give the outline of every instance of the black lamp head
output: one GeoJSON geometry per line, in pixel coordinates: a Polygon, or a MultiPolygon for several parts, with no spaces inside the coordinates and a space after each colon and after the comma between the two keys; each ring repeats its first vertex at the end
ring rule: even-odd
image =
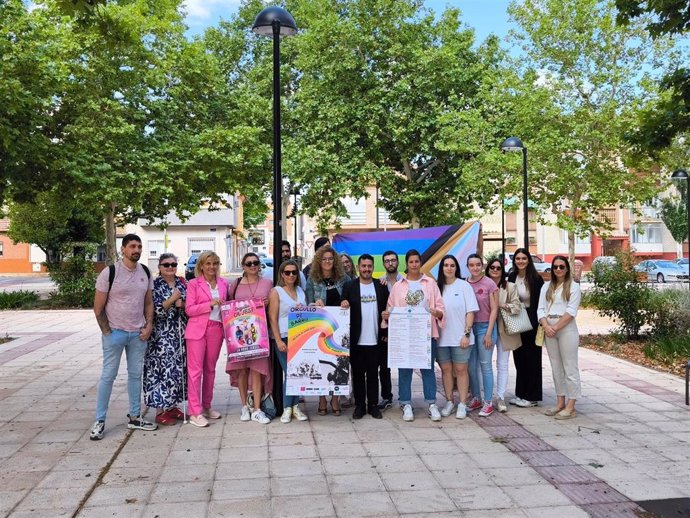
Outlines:
{"type": "Polygon", "coordinates": [[[281,7],[277,6],[270,6],[265,8],[258,14],[252,27],[252,32],[259,35],[269,36],[273,36],[273,23],[277,21],[279,24],[279,35],[283,36],[287,36],[296,34],[298,30],[295,20],[290,13],[281,7]]]}

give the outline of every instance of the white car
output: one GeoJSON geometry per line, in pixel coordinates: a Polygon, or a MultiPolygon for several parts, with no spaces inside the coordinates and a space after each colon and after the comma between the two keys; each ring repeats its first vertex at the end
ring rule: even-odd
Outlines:
{"type": "Polygon", "coordinates": [[[532,257],[535,268],[539,273],[549,273],[551,270],[551,262],[544,262],[543,259],[535,255],[532,256],[532,257]]]}

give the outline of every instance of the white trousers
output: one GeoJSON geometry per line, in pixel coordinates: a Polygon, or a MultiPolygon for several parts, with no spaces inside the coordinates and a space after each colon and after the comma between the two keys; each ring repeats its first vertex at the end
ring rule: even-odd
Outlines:
{"type": "Polygon", "coordinates": [[[504,399],[505,392],[507,385],[509,373],[509,365],[510,351],[505,351],[499,334],[497,342],[496,366],[497,375],[496,380],[496,397],[499,399],[504,399]]]}
{"type": "MultiPolygon", "coordinates": [[[[551,365],[554,384],[557,396],[564,396],[570,399],[581,399],[581,384],[578,363],[579,333],[574,318],[553,337],[545,337],[545,343],[551,365]]],[[[559,320],[556,318],[548,318],[548,324],[553,325],[559,320]]]]}

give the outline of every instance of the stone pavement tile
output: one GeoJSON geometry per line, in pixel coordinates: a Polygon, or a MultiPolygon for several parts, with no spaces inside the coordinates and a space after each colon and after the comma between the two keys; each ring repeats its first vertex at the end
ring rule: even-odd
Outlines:
{"type": "Polygon", "coordinates": [[[187,450],[189,449],[193,451],[204,450],[219,450],[221,443],[221,436],[217,436],[215,437],[179,437],[171,442],[171,447],[167,448],[177,451],[187,450]]]}
{"type": "Polygon", "coordinates": [[[363,443],[372,443],[381,442],[385,443],[400,442],[404,442],[406,437],[396,429],[391,429],[389,430],[365,430],[357,431],[356,434],[363,443]]]}
{"type": "Polygon", "coordinates": [[[25,511],[36,510],[37,516],[50,516],[50,510],[55,509],[76,509],[83,495],[81,491],[76,491],[71,488],[51,488],[47,489],[35,489],[26,495],[26,497],[20,502],[16,508],[17,511],[25,511]],[[42,512],[37,510],[44,510],[42,512]]]}
{"type": "Polygon", "coordinates": [[[292,445],[284,444],[286,445],[269,446],[269,457],[271,460],[292,459],[310,459],[318,457],[317,449],[315,445],[292,445]]]}
{"type": "Polygon", "coordinates": [[[665,420],[665,421],[650,422],[649,424],[652,429],[660,431],[667,433],[672,432],[682,433],[686,431],[690,428],[690,422],[684,421],[665,420]]]}
{"type": "MultiPolygon", "coordinates": [[[[484,470],[496,484],[500,486],[505,485],[513,485],[517,483],[524,484],[538,484],[542,482],[542,477],[536,471],[529,467],[523,467],[519,468],[488,468],[484,470]]],[[[541,469],[549,469],[547,468],[538,468],[541,469]]]]}
{"type": "Polygon", "coordinates": [[[524,509],[524,513],[530,518],[552,518],[557,516],[559,518],[588,518],[589,516],[587,512],[577,506],[571,505],[567,505],[563,506],[553,506],[529,508],[524,509]]]}
{"type": "Polygon", "coordinates": [[[268,444],[271,446],[289,446],[316,445],[313,436],[309,433],[303,432],[301,433],[271,434],[268,439],[268,444]]]}
{"type": "Polygon", "coordinates": [[[593,444],[589,437],[596,434],[589,434],[587,437],[568,435],[547,437],[549,439],[544,439],[547,444],[556,450],[560,450],[563,454],[567,455],[570,450],[581,450],[590,449],[598,446],[597,444],[593,444]]]}
{"type": "Polygon", "coordinates": [[[203,464],[216,463],[218,460],[219,450],[204,450],[190,451],[185,450],[181,451],[171,451],[165,462],[166,467],[176,467],[198,464],[203,464]]]}
{"type": "Polygon", "coordinates": [[[74,448],[78,449],[80,447],[71,442],[55,442],[51,443],[35,442],[32,441],[21,448],[21,452],[33,454],[40,453],[56,453],[65,454],[74,448]]]}
{"type": "Polygon", "coordinates": [[[392,439],[391,442],[370,442],[363,440],[363,445],[368,455],[372,457],[389,456],[393,456],[398,455],[402,456],[406,455],[415,454],[414,450],[408,441],[397,439],[392,439]]]}
{"type": "Polygon", "coordinates": [[[173,482],[161,483],[157,483],[147,501],[149,503],[174,503],[197,502],[206,502],[210,500],[213,483],[212,479],[202,481],[173,482]]]}
{"type": "MultiPolygon", "coordinates": [[[[131,484],[148,483],[156,483],[160,476],[162,469],[162,464],[151,464],[153,465],[122,468],[111,467],[103,478],[103,484],[114,487],[117,486],[124,487],[131,484]]],[[[95,472],[93,476],[97,477],[99,473],[95,472]]]]}
{"type": "Polygon", "coordinates": [[[271,505],[271,501],[267,499],[245,499],[243,500],[232,500],[228,501],[212,500],[208,505],[204,514],[197,514],[194,508],[187,516],[190,518],[207,518],[232,518],[239,517],[262,518],[272,518],[271,505]]]}
{"type": "Polygon", "coordinates": [[[218,462],[233,462],[237,461],[254,462],[267,462],[268,458],[268,448],[264,447],[223,447],[220,449],[218,462]]]}
{"type": "Polygon", "coordinates": [[[5,463],[8,461],[3,461],[4,465],[3,470],[0,474],[0,488],[4,491],[12,491],[10,492],[29,490],[33,488],[48,475],[49,471],[35,471],[15,472],[10,466],[12,465],[5,463]]]}
{"type": "Polygon", "coordinates": [[[440,489],[441,487],[436,478],[433,474],[427,471],[421,471],[419,472],[408,472],[400,473],[396,472],[388,473],[381,473],[380,476],[388,491],[397,491],[412,490],[417,491],[421,490],[440,489]]]}
{"type": "MultiPolygon", "coordinates": [[[[668,459],[672,461],[679,462],[683,462],[687,463],[690,459],[690,453],[687,447],[682,448],[677,444],[674,446],[659,446],[657,447],[651,446],[654,450],[654,451],[658,452],[662,459],[668,459]]],[[[685,441],[681,444],[687,445],[690,441],[685,441]]]]}
{"type": "Polygon", "coordinates": [[[327,480],[331,494],[352,493],[378,491],[386,491],[384,484],[377,472],[371,472],[366,472],[353,474],[333,475],[328,475],[327,480]]]}
{"type": "MultiPolygon", "coordinates": [[[[333,458],[324,458],[321,462],[326,475],[357,474],[372,473],[376,471],[373,469],[374,464],[369,457],[335,457],[333,458]]],[[[376,458],[377,462],[380,460],[376,458]]]]}
{"type": "Polygon", "coordinates": [[[690,497],[690,492],[686,477],[685,481],[678,479],[669,483],[669,481],[641,480],[636,481],[626,480],[606,479],[606,482],[612,487],[633,501],[638,501],[664,499],[690,497]]]}
{"type": "MultiPolygon", "coordinates": [[[[34,437],[42,430],[32,426],[27,428],[17,426],[19,425],[10,424],[3,426],[0,430],[0,445],[5,444],[16,444],[23,445],[29,442],[34,437]]],[[[49,423],[45,423],[46,427],[49,423]]]]}
{"type": "Polygon", "coordinates": [[[199,464],[185,466],[184,469],[163,469],[158,480],[159,483],[195,481],[200,481],[213,480],[215,475],[216,468],[216,464],[199,464]]]}
{"type": "Polygon", "coordinates": [[[357,493],[337,494],[332,496],[333,504],[339,516],[347,517],[352,516],[358,517],[379,516],[386,516],[388,517],[397,515],[396,508],[388,494],[384,492],[359,492],[357,493]]]}
{"type": "Polygon", "coordinates": [[[408,426],[410,424],[401,421],[400,432],[408,441],[446,441],[450,438],[442,428],[431,428],[408,426]]]}
{"type": "MultiPolygon", "coordinates": [[[[268,436],[264,433],[244,433],[242,434],[236,434],[224,435],[223,438],[221,447],[267,447],[268,443],[268,436]]],[[[206,429],[201,429],[197,428],[197,430],[203,431],[206,429]]]]}
{"type": "Polygon", "coordinates": [[[310,475],[312,476],[289,477],[270,477],[271,496],[279,496],[318,495],[324,495],[328,494],[328,484],[325,475],[310,475]]]}
{"type": "Polygon", "coordinates": [[[81,429],[63,430],[50,429],[42,432],[32,439],[33,442],[43,443],[69,442],[73,443],[77,441],[88,432],[88,426],[81,429]]]}
{"type": "Polygon", "coordinates": [[[420,455],[427,454],[443,454],[452,455],[460,451],[460,450],[456,442],[449,440],[441,441],[411,441],[410,443],[413,449],[420,455]]]}
{"type": "MultiPolygon", "coordinates": [[[[63,412],[54,410],[50,411],[46,410],[42,411],[37,411],[33,406],[26,408],[22,412],[12,419],[12,423],[24,423],[23,426],[31,426],[25,423],[48,421],[56,420],[63,412]]],[[[36,388],[36,393],[40,393],[44,391],[39,392],[36,388]]]]}
{"type": "Polygon", "coordinates": [[[466,518],[492,518],[498,516],[502,518],[524,518],[527,516],[523,510],[512,508],[514,509],[501,509],[499,513],[495,511],[491,510],[468,510],[463,512],[462,516],[466,518]]]}
{"type": "Polygon", "coordinates": [[[94,485],[98,477],[99,473],[91,469],[85,470],[61,471],[54,471],[47,474],[39,483],[35,484],[35,488],[39,489],[58,488],[66,488],[83,489],[85,494],[87,489],[94,485]]]}
{"type": "MultiPolygon", "coordinates": [[[[205,502],[194,501],[196,502],[191,502],[187,505],[182,505],[179,503],[152,503],[146,506],[140,516],[144,518],[193,518],[197,517],[201,518],[207,515],[209,504],[205,502]]],[[[103,513],[98,518],[111,515],[103,513]]]]}
{"type": "MultiPolygon", "coordinates": [[[[460,451],[468,453],[505,453],[505,446],[499,442],[495,442],[489,436],[479,439],[465,439],[461,438],[456,441],[460,449],[460,451]]],[[[505,439],[509,441],[512,439],[505,439]]]]}
{"type": "Polygon", "coordinates": [[[320,432],[314,431],[314,437],[317,445],[328,444],[336,445],[341,444],[360,443],[360,438],[355,431],[347,431],[335,432],[337,431],[320,432]]]}
{"type": "Polygon", "coordinates": [[[474,463],[465,453],[455,451],[457,452],[438,454],[423,454],[419,456],[428,470],[451,470],[455,469],[460,470],[474,463]]]}
{"type": "MultiPolygon", "coordinates": [[[[50,518],[65,518],[72,517],[76,508],[65,508],[61,509],[55,508],[49,509],[37,509],[31,510],[13,511],[10,516],[13,518],[33,518],[46,516],[50,516],[50,518]]],[[[83,516],[80,512],[79,517],[83,516]]]]}
{"type": "Polygon", "coordinates": [[[366,457],[367,453],[362,444],[358,442],[357,443],[339,444],[319,444],[317,447],[319,455],[322,459],[328,458],[351,457],[366,457]]]}
{"type": "Polygon", "coordinates": [[[432,490],[408,491],[390,491],[389,495],[395,506],[400,514],[417,513],[431,513],[453,511],[457,512],[458,507],[446,491],[442,489],[430,489],[432,490]]]}
{"type": "Polygon", "coordinates": [[[480,486],[492,486],[495,484],[488,475],[481,470],[475,467],[465,467],[465,468],[454,470],[441,470],[432,472],[438,481],[441,487],[445,489],[451,489],[480,486]]]}
{"type": "Polygon", "coordinates": [[[86,503],[86,505],[92,507],[123,505],[128,503],[145,505],[155,487],[153,483],[140,484],[131,484],[127,486],[117,486],[101,485],[96,487],[86,503]]]}
{"type": "Polygon", "coordinates": [[[28,492],[28,490],[7,490],[3,488],[3,490],[0,490],[0,512],[3,516],[7,516],[7,514],[18,502],[22,500],[28,492]]]}
{"type": "Polygon", "coordinates": [[[62,458],[63,454],[59,452],[27,453],[23,453],[21,450],[5,461],[11,465],[13,470],[18,472],[31,471],[47,471],[53,468],[62,458]]]}
{"type": "Polygon", "coordinates": [[[502,491],[512,498],[518,507],[522,508],[571,505],[573,503],[556,488],[547,482],[541,484],[533,485],[518,485],[510,486],[500,485],[502,491]]]}
{"type": "Polygon", "coordinates": [[[377,457],[371,458],[371,461],[379,473],[386,472],[397,472],[420,471],[425,471],[427,468],[419,456],[397,456],[377,457]]]}
{"type": "Polygon", "coordinates": [[[621,502],[619,503],[608,503],[585,505],[582,508],[589,513],[590,518],[627,518],[630,516],[636,516],[644,512],[635,502],[621,502]]]}
{"type": "MultiPolygon", "coordinates": [[[[473,487],[469,485],[461,488],[449,489],[447,491],[450,497],[461,511],[482,509],[493,510],[500,510],[515,507],[513,500],[499,487],[495,485],[491,486],[481,486],[473,487]]],[[[498,514],[503,511],[493,511],[498,514]]]]}
{"type": "Polygon", "coordinates": [[[526,465],[524,461],[514,454],[506,450],[506,451],[498,453],[468,453],[468,455],[476,464],[479,468],[518,468],[523,467],[526,465]]]}
{"type": "Polygon", "coordinates": [[[115,459],[111,467],[120,468],[146,467],[153,465],[161,465],[166,462],[166,458],[161,459],[161,451],[154,449],[147,449],[131,450],[128,448],[124,448],[115,459]]]}
{"type": "Polygon", "coordinates": [[[18,443],[13,444],[0,444],[0,459],[4,459],[13,455],[22,448],[22,444],[18,443]]]}
{"type": "Polygon", "coordinates": [[[257,462],[250,461],[246,462],[218,463],[216,467],[215,480],[227,480],[251,478],[267,478],[269,475],[269,467],[268,462],[257,462]]]}
{"type": "Polygon", "coordinates": [[[289,459],[269,460],[269,472],[272,477],[282,477],[307,475],[317,475],[323,473],[323,469],[319,458],[301,458],[299,459],[289,459]]]}
{"type": "Polygon", "coordinates": [[[295,518],[318,517],[326,517],[337,516],[331,498],[327,495],[320,496],[308,495],[304,496],[283,496],[271,498],[272,510],[272,516],[276,518],[295,518]]]}
{"type": "Polygon", "coordinates": [[[586,449],[581,449],[569,450],[564,453],[570,460],[577,464],[582,465],[590,464],[592,463],[604,465],[611,462],[620,462],[621,459],[613,455],[612,451],[608,451],[601,448],[588,448],[586,449]]]}
{"type": "Polygon", "coordinates": [[[211,497],[214,500],[227,500],[253,498],[268,500],[270,497],[270,482],[268,478],[222,480],[214,482],[211,497]]]}

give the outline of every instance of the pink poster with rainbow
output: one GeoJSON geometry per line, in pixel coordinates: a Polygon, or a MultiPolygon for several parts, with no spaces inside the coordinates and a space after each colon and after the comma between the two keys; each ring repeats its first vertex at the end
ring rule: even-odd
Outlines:
{"type": "Polygon", "coordinates": [[[286,395],[349,395],[349,336],[350,310],[337,307],[329,307],[301,306],[290,309],[288,316],[288,353],[286,395]]]}
{"type": "Polygon", "coordinates": [[[221,304],[221,312],[229,363],[269,356],[269,339],[265,307],[262,299],[251,299],[240,301],[233,300],[221,304]]]}

